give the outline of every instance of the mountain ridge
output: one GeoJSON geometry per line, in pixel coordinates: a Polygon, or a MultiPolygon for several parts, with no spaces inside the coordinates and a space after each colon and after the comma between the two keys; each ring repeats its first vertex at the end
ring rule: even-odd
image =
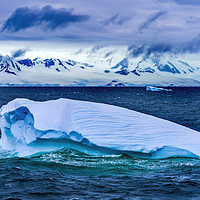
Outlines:
{"type": "Polygon", "coordinates": [[[30,85],[45,85],[45,84],[65,86],[109,86],[114,86],[110,84],[113,80],[118,82],[120,86],[142,86],[146,85],[175,86],[200,86],[200,82],[198,80],[200,73],[200,67],[192,66],[186,61],[179,59],[170,58],[158,55],[153,55],[148,58],[135,59],[135,58],[126,55],[116,56],[111,52],[107,52],[105,57],[100,57],[99,61],[91,56],[90,62],[81,62],[70,59],[62,60],[58,58],[50,58],[42,59],[38,57],[33,59],[27,58],[20,59],[12,58],[7,55],[6,56],[0,55],[0,77],[6,74],[7,80],[0,79],[0,85],[9,85],[11,81],[11,84],[24,85],[24,83],[30,85]],[[30,73],[34,74],[42,73],[43,77],[38,79],[37,76],[31,78],[30,73]],[[46,80],[49,74],[57,80],[54,81],[46,80]],[[14,76],[19,77],[16,83],[12,80],[14,76]],[[67,81],[59,81],[60,75],[64,79],[65,77],[67,81]],[[25,75],[25,71],[30,74],[27,76],[25,75]],[[156,76],[158,80],[156,82],[156,76]]]}

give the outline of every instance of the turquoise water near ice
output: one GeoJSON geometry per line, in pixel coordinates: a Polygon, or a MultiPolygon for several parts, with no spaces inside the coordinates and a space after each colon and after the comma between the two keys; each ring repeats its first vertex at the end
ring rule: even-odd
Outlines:
{"type": "MultiPolygon", "coordinates": [[[[29,157],[19,158],[12,154],[12,152],[0,151],[0,198],[5,199],[104,199],[199,199],[200,193],[200,160],[192,158],[171,158],[159,160],[154,160],[135,158],[124,154],[112,156],[92,156],[70,149],[65,148],[54,152],[42,153],[29,157]]],[[[0,106],[16,98],[27,98],[39,101],[61,98],[67,98],[105,103],[124,107],[141,112],[149,114],[175,122],[193,129],[200,131],[200,88],[173,88],[173,92],[146,92],[144,88],[0,88],[0,106]]]]}

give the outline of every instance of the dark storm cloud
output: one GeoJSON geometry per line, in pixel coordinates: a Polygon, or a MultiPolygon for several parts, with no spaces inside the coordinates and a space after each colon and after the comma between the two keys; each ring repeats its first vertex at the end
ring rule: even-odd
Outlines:
{"type": "Polygon", "coordinates": [[[154,54],[171,53],[176,53],[176,48],[169,44],[159,43],[161,44],[156,44],[148,46],[146,45],[138,46],[134,46],[136,45],[129,46],[128,50],[130,53],[132,57],[144,56],[144,58],[148,58],[150,55],[154,54]]]}
{"type": "Polygon", "coordinates": [[[175,44],[161,43],[149,45],[143,45],[139,46],[133,45],[128,47],[128,51],[131,56],[137,58],[135,57],[143,56],[144,59],[149,58],[151,55],[168,53],[174,55],[188,53],[190,54],[195,53],[199,53],[200,51],[200,34],[199,36],[193,39],[188,42],[186,42],[179,44],[175,44]]]}
{"type": "Polygon", "coordinates": [[[85,21],[89,19],[89,15],[82,15],[74,14],[70,11],[64,8],[56,9],[51,6],[45,6],[44,8],[38,9],[26,7],[19,8],[15,10],[15,11],[6,21],[2,28],[2,31],[8,30],[9,31],[14,32],[36,26],[41,26],[47,29],[53,30],[59,28],[65,27],[70,24],[85,21]]]}
{"type": "MultiPolygon", "coordinates": [[[[167,53],[180,51],[180,52],[195,52],[199,51],[200,41],[196,36],[200,34],[199,28],[200,24],[200,5],[200,0],[117,0],[113,1],[103,0],[56,0],[33,0],[19,0],[15,1],[11,0],[6,0],[0,8],[0,23],[2,32],[0,32],[0,41],[23,41],[27,43],[30,41],[30,47],[36,41],[48,41],[59,45],[58,42],[64,42],[62,43],[72,42],[80,44],[93,43],[100,45],[103,44],[108,44],[137,45],[131,48],[133,56],[144,55],[148,56],[154,53],[167,53]],[[75,9],[65,9],[66,5],[75,9]]],[[[97,52],[99,47],[95,47],[92,51],[97,52]]]]}
{"type": "Polygon", "coordinates": [[[151,25],[152,24],[162,16],[166,15],[168,13],[165,11],[160,11],[156,13],[149,18],[139,27],[139,31],[141,32],[145,29],[148,29],[151,25]]]}
{"type": "Polygon", "coordinates": [[[131,18],[127,17],[118,15],[120,14],[115,14],[115,15],[107,19],[102,22],[104,25],[114,24],[118,25],[122,25],[123,24],[131,18]]]}
{"type": "Polygon", "coordinates": [[[12,58],[16,58],[21,57],[25,55],[27,51],[26,49],[20,49],[16,50],[11,53],[12,55],[11,54],[12,58]]]}

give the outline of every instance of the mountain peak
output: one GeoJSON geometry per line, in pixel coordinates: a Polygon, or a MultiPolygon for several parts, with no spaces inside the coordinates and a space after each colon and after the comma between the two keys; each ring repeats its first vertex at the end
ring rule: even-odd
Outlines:
{"type": "Polygon", "coordinates": [[[159,83],[159,85],[171,85],[169,84],[180,85],[176,83],[180,81],[183,86],[185,81],[187,85],[188,80],[192,84],[196,85],[200,84],[198,80],[200,77],[200,68],[193,66],[187,62],[180,59],[156,56],[156,57],[151,56],[149,59],[138,59],[128,56],[120,57],[118,54],[114,55],[113,53],[110,59],[104,57],[96,58],[92,57],[88,62],[80,62],[69,59],[63,61],[56,58],[50,58],[42,59],[38,57],[34,59],[24,58],[26,59],[18,59],[10,58],[7,54],[6,56],[0,55],[0,75],[7,74],[19,76],[22,82],[28,78],[29,83],[35,82],[32,77],[35,76],[42,75],[40,83],[47,79],[50,84],[56,76],[56,84],[60,83],[59,76],[62,80],[63,84],[69,80],[72,85],[77,83],[85,85],[90,84],[96,86],[109,84],[106,86],[124,86],[124,83],[129,83],[126,85],[133,85],[143,83],[141,85],[159,83]],[[118,80],[118,83],[112,82],[113,79],[118,80]],[[52,76],[49,80],[48,76],[52,76]],[[27,75],[23,74],[30,73],[27,75]]]}

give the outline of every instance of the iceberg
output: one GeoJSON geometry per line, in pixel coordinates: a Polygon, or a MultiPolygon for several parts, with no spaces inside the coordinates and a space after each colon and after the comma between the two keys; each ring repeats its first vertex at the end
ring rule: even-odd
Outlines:
{"type": "Polygon", "coordinates": [[[108,155],[125,153],[129,155],[145,158],[156,159],[181,156],[184,157],[200,157],[200,133],[191,129],[169,121],[145,114],[112,105],[67,99],[52,100],[44,102],[39,102],[26,99],[16,99],[1,107],[1,124],[0,122],[1,134],[0,145],[2,149],[12,150],[18,153],[18,156],[26,156],[41,152],[53,151],[63,148],[71,148],[92,155],[108,155]]]}
{"type": "Polygon", "coordinates": [[[152,92],[157,91],[173,91],[171,89],[167,89],[158,87],[150,86],[146,86],[146,91],[154,91],[152,92]]]}

